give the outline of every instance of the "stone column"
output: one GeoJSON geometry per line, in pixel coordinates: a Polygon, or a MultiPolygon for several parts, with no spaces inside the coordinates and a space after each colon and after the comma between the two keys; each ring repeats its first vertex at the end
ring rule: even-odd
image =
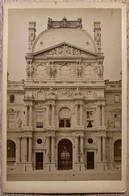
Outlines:
{"type": "Polygon", "coordinates": [[[102,105],[102,126],[105,126],[105,117],[104,119],[105,116],[104,105],[102,105]]]}
{"type": "Polygon", "coordinates": [[[52,162],[55,162],[55,137],[53,135],[52,138],[51,148],[52,158],[52,162]]]}
{"type": "Polygon", "coordinates": [[[75,108],[75,121],[77,127],[78,125],[78,105],[76,103],[75,108]]]}
{"type": "Polygon", "coordinates": [[[79,156],[78,152],[79,154],[78,149],[79,149],[78,144],[78,136],[76,136],[75,139],[75,155],[74,153],[75,157],[75,162],[78,162],[78,154],[79,156]]]}
{"type": "Polygon", "coordinates": [[[29,126],[32,127],[32,105],[30,105],[29,108],[29,126]]]}
{"type": "Polygon", "coordinates": [[[103,141],[102,139],[103,143],[103,160],[105,163],[106,159],[106,137],[103,137],[103,141]]]}
{"type": "Polygon", "coordinates": [[[49,137],[46,137],[46,161],[48,164],[49,160],[49,154],[50,153],[49,146],[49,137]]]}
{"type": "Polygon", "coordinates": [[[21,156],[22,163],[28,162],[27,161],[27,139],[25,136],[23,139],[22,137],[21,144],[22,148],[20,149],[22,149],[21,156]]]}
{"type": "Polygon", "coordinates": [[[82,126],[82,121],[83,111],[82,104],[80,104],[80,126],[82,126]]]}
{"type": "Polygon", "coordinates": [[[55,105],[52,105],[52,126],[56,125],[55,124],[54,120],[55,118],[55,105]]]}
{"type": "Polygon", "coordinates": [[[32,161],[32,139],[33,138],[29,137],[29,155],[28,162],[31,163],[32,161]]]}
{"type": "Polygon", "coordinates": [[[21,148],[20,143],[21,138],[19,137],[17,138],[17,142],[16,155],[16,163],[20,163],[21,159],[21,151],[20,146],[21,148]]]}
{"type": "Polygon", "coordinates": [[[28,107],[29,106],[25,105],[25,126],[28,126],[28,122],[27,124],[28,120],[28,107]]]}
{"type": "Polygon", "coordinates": [[[98,105],[97,108],[97,125],[100,126],[100,105],[98,105]]]}
{"type": "Polygon", "coordinates": [[[113,138],[111,137],[109,137],[109,155],[110,167],[114,166],[113,165],[113,149],[114,151],[112,143],[113,138]]]}
{"type": "Polygon", "coordinates": [[[49,121],[50,123],[49,118],[49,105],[47,105],[46,112],[46,125],[49,126],[49,121]]]}
{"type": "Polygon", "coordinates": [[[80,145],[81,159],[80,160],[82,164],[84,161],[84,139],[82,135],[80,138],[80,145]]]}
{"type": "Polygon", "coordinates": [[[101,160],[101,137],[98,137],[98,162],[101,162],[102,158],[101,160]]]}

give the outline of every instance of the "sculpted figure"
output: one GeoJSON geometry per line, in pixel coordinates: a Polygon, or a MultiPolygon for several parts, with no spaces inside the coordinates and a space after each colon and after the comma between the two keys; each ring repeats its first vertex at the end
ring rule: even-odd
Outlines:
{"type": "Polygon", "coordinates": [[[27,76],[30,77],[30,65],[27,65],[26,70],[27,76]]]}
{"type": "Polygon", "coordinates": [[[19,119],[17,123],[18,124],[18,128],[21,128],[22,124],[22,122],[20,118],[19,119]]]}
{"type": "Polygon", "coordinates": [[[82,66],[78,66],[77,69],[77,75],[78,77],[82,77],[83,66],[82,68],[82,66]]]}
{"type": "Polygon", "coordinates": [[[102,63],[99,63],[99,66],[97,68],[97,73],[101,78],[103,75],[104,68],[102,64],[102,63]]]}
{"type": "Polygon", "coordinates": [[[55,66],[51,66],[50,69],[50,76],[51,78],[55,78],[56,73],[57,71],[55,66]]]}

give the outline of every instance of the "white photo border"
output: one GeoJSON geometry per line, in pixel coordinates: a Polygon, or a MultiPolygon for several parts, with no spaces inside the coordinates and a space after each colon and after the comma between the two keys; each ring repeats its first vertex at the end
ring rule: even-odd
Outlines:
{"type": "Polygon", "coordinates": [[[105,3],[101,2],[100,3],[94,2],[91,3],[87,2],[58,2],[53,2],[8,2],[4,4],[4,27],[3,36],[4,34],[3,41],[3,62],[2,85],[2,188],[3,192],[10,193],[45,193],[43,194],[52,193],[82,193],[98,193],[103,192],[101,193],[126,192],[127,171],[126,167],[127,157],[127,45],[126,26],[127,28],[126,19],[126,5],[122,3],[114,2],[105,3]],[[122,25],[121,29],[122,29],[122,61],[122,179],[119,181],[91,181],[75,181],[43,181],[45,182],[39,181],[7,181],[6,156],[6,145],[7,131],[6,133],[7,127],[7,113],[6,115],[7,107],[7,73],[8,39],[8,9],[23,9],[57,8],[83,8],[96,8],[111,9],[109,8],[117,9],[121,9],[122,25]]]}

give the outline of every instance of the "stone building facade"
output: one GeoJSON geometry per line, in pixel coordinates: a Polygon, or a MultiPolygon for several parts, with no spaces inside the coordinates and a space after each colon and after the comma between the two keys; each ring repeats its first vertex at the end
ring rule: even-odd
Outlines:
{"type": "Polygon", "coordinates": [[[101,51],[101,31],[100,22],[94,22],[94,39],[89,35],[87,31],[82,28],[82,21],[80,18],[75,21],[69,21],[65,18],[61,21],[54,21],[49,18],[47,30],[41,32],[36,38],[36,22],[29,22],[29,29],[28,52],[25,57],[26,61],[26,79],[18,82],[8,80],[7,121],[7,167],[9,172],[15,171],[20,172],[35,171],[40,170],[43,172],[53,172],[61,170],[69,170],[83,172],[88,170],[97,171],[119,171],[121,167],[121,81],[104,81],[103,75],[104,67],[103,63],[104,59],[104,55],[101,51]]]}

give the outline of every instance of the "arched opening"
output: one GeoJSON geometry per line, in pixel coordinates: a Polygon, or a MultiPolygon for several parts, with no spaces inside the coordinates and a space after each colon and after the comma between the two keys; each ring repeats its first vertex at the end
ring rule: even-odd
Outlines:
{"type": "Polygon", "coordinates": [[[114,144],[114,163],[118,165],[121,164],[121,140],[119,139],[115,141],[114,144]]]}
{"type": "Polygon", "coordinates": [[[11,140],[7,140],[7,161],[11,163],[14,163],[16,158],[16,147],[15,143],[11,140]]]}
{"type": "Polygon", "coordinates": [[[71,112],[69,108],[65,107],[61,109],[59,113],[59,126],[60,128],[67,127],[65,128],[71,127],[71,112]]]}
{"type": "Polygon", "coordinates": [[[66,139],[62,139],[58,144],[58,169],[61,170],[67,170],[72,169],[72,144],[70,140],[66,139]]]}

